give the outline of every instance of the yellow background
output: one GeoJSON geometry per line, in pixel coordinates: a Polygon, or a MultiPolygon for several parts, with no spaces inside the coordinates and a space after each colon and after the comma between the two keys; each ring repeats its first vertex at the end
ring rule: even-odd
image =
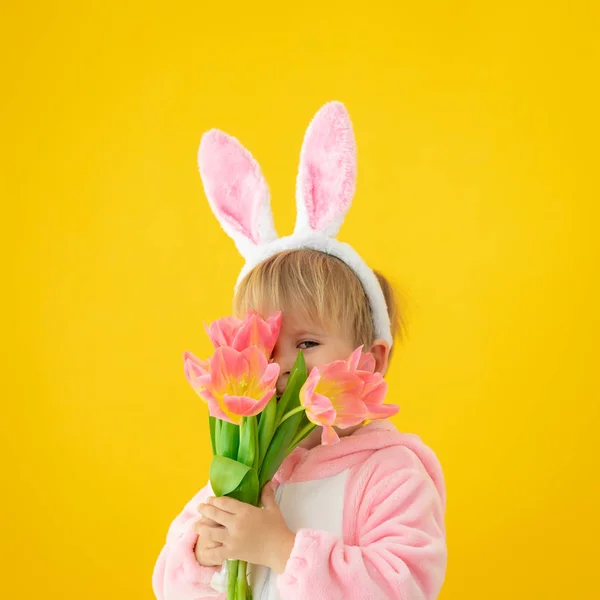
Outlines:
{"type": "Polygon", "coordinates": [[[12,4],[2,18],[2,243],[4,303],[2,430],[2,599],[152,599],[151,572],[172,518],[206,480],[209,457],[205,411],[184,379],[180,354],[187,348],[202,356],[210,352],[202,324],[229,312],[232,286],[242,262],[208,210],[195,164],[200,133],[215,126],[236,135],[257,156],[271,188],[279,233],[292,230],[294,183],[302,135],[313,113],[330,98],[344,101],[352,114],[359,150],[358,193],[341,235],[401,288],[407,301],[410,337],[398,351],[389,380],[394,399],[403,406],[396,425],[419,434],[437,451],[447,475],[449,567],[442,600],[599,598],[598,378],[599,295],[598,286],[598,11],[579,2],[368,2],[352,8],[348,2],[108,2],[91,4],[79,2],[12,4]]]}

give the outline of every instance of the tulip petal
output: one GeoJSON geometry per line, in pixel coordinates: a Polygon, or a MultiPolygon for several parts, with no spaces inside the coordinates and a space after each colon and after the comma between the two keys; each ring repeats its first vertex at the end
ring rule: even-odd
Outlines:
{"type": "Polygon", "coordinates": [[[362,371],[366,371],[370,373],[374,373],[376,366],[376,362],[374,356],[370,353],[364,353],[361,357],[359,362],[357,366],[357,370],[362,371]]]}
{"type": "Polygon", "coordinates": [[[233,317],[225,317],[210,324],[206,329],[207,332],[215,349],[216,349],[222,346],[231,346],[233,342],[236,333],[242,325],[243,321],[233,317]]]}
{"type": "Polygon", "coordinates": [[[348,373],[348,362],[344,360],[338,360],[320,367],[319,368],[321,375],[324,380],[334,380],[338,379],[342,377],[348,373]]]}
{"type": "Polygon", "coordinates": [[[235,349],[241,351],[248,347],[255,346],[259,347],[266,357],[270,357],[275,346],[279,334],[281,323],[281,312],[265,320],[256,313],[250,312],[235,335],[232,345],[235,349]]]}
{"type": "Polygon", "coordinates": [[[280,311],[272,315],[267,318],[267,322],[271,328],[272,334],[275,336],[276,340],[279,336],[280,331],[282,322],[282,312],[280,311]]]}
{"type": "Polygon", "coordinates": [[[388,418],[396,414],[399,410],[399,406],[392,404],[385,404],[383,403],[386,396],[388,387],[382,375],[378,373],[370,374],[362,373],[363,380],[365,383],[362,398],[367,410],[367,419],[371,420],[384,419],[388,418]]]}
{"type": "Polygon", "coordinates": [[[353,351],[349,358],[346,360],[348,371],[356,371],[361,360],[363,346],[361,345],[353,351]]]}
{"type": "Polygon", "coordinates": [[[204,377],[209,376],[209,361],[203,361],[197,358],[193,353],[187,351],[183,353],[184,367],[184,371],[187,381],[193,386],[197,385],[199,380],[204,377]]]}
{"type": "Polygon", "coordinates": [[[322,436],[321,441],[322,445],[331,445],[339,442],[340,438],[332,426],[323,426],[322,436]]]}
{"type": "Polygon", "coordinates": [[[319,394],[313,394],[310,403],[306,408],[306,416],[310,421],[316,425],[331,426],[333,425],[336,419],[336,413],[330,401],[326,397],[319,394]]]}
{"type": "Polygon", "coordinates": [[[211,360],[211,382],[215,389],[224,391],[232,381],[241,381],[248,372],[248,362],[244,355],[230,347],[225,346],[217,349],[211,360]]]}
{"type": "Polygon", "coordinates": [[[300,391],[299,395],[300,403],[306,408],[310,403],[316,387],[320,380],[320,374],[318,368],[314,367],[311,371],[300,391]]]}
{"type": "Polygon", "coordinates": [[[353,373],[345,372],[336,374],[334,378],[322,376],[316,391],[328,397],[334,406],[338,411],[344,408],[347,402],[359,399],[364,386],[362,379],[353,373]]]}
{"type": "Polygon", "coordinates": [[[362,378],[365,384],[362,394],[362,398],[365,403],[369,405],[378,404],[382,404],[386,396],[388,387],[387,383],[379,373],[374,374],[369,374],[362,378]]]}
{"type": "Polygon", "coordinates": [[[367,414],[366,419],[371,420],[387,419],[393,416],[399,412],[400,408],[398,405],[386,404],[382,404],[369,407],[367,407],[367,414]]]}
{"type": "Polygon", "coordinates": [[[317,393],[312,396],[310,407],[307,411],[307,417],[310,413],[309,419],[318,424],[322,424],[333,425],[336,419],[336,412],[331,402],[327,397],[317,393]]]}
{"type": "Polygon", "coordinates": [[[251,373],[263,373],[269,364],[269,363],[264,354],[258,346],[246,347],[243,351],[240,351],[242,356],[246,359],[248,366],[248,371],[251,373]]]}
{"type": "Polygon", "coordinates": [[[256,415],[263,411],[266,406],[275,393],[275,389],[269,390],[258,402],[253,398],[245,396],[230,396],[226,393],[223,397],[223,402],[227,409],[227,412],[232,415],[238,415],[247,417],[256,415]]]}
{"type": "Polygon", "coordinates": [[[335,425],[343,429],[362,423],[367,417],[367,408],[362,400],[358,397],[354,395],[347,395],[349,396],[343,399],[344,401],[340,409],[336,408],[337,417],[336,418],[335,425]]]}
{"type": "Polygon", "coordinates": [[[184,363],[188,360],[201,367],[207,368],[206,367],[208,361],[202,360],[197,357],[191,352],[186,350],[183,354],[183,359],[184,363]]]}
{"type": "Polygon", "coordinates": [[[210,416],[227,421],[234,424],[239,425],[241,421],[241,416],[236,415],[226,410],[220,401],[220,397],[213,395],[209,389],[205,389],[199,394],[201,398],[207,402],[210,416]]]}
{"type": "Polygon", "coordinates": [[[260,381],[260,386],[270,387],[275,385],[278,379],[280,371],[280,366],[276,363],[269,363],[265,369],[262,377],[260,381]]]}

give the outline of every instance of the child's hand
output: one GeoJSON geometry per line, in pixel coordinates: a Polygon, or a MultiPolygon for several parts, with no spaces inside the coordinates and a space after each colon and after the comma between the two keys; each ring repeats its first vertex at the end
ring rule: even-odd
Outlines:
{"type": "MultiPolygon", "coordinates": [[[[207,548],[202,552],[203,560],[220,565],[225,559],[240,560],[269,567],[278,573],[282,573],[294,547],[295,534],[289,529],[275,500],[273,484],[265,485],[262,496],[263,509],[227,497],[210,498],[207,504],[199,505],[198,510],[203,516],[221,525],[221,528],[211,528],[210,535],[212,542],[221,544],[212,548],[207,548]]],[[[203,527],[201,522],[196,525],[197,531],[203,527]]]]}
{"type": "Polygon", "coordinates": [[[207,567],[220,566],[223,561],[218,562],[214,562],[210,556],[207,556],[207,551],[220,547],[221,543],[213,541],[213,533],[215,529],[222,529],[221,525],[203,516],[200,522],[195,524],[194,529],[199,536],[194,549],[196,559],[201,566],[207,567]]]}

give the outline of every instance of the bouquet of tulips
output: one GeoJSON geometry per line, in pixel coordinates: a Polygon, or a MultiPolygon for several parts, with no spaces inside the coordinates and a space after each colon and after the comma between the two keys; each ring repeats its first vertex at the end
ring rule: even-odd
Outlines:
{"type": "MultiPolygon", "coordinates": [[[[210,430],[213,458],[210,469],[210,483],[215,496],[227,496],[257,506],[264,485],[271,480],[285,458],[317,426],[323,426],[322,444],[330,444],[340,441],[334,427],[347,428],[369,420],[386,418],[398,412],[398,406],[382,404],[388,387],[381,374],[375,372],[375,360],[371,355],[362,353],[362,347],[356,349],[349,358],[315,368],[308,375],[302,351],[298,356],[288,378],[285,390],[279,399],[276,395],[276,384],[280,371],[279,365],[270,359],[281,327],[281,312],[266,319],[250,312],[244,320],[226,316],[206,328],[216,352],[205,362],[188,351],[183,354],[185,375],[194,390],[208,405],[210,430]]],[[[242,561],[228,561],[227,600],[247,600],[253,598],[247,577],[247,564],[242,561]]]]}

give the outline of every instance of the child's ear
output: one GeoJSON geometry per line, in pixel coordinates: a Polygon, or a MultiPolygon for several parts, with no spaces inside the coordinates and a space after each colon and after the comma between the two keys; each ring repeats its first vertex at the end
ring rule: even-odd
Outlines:
{"type": "Polygon", "coordinates": [[[387,371],[389,362],[390,347],[389,343],[382,339],[376,339],[373,343],[369,352],[372,354],[375,360],[375,371],[385,375],[387,371]]]}

